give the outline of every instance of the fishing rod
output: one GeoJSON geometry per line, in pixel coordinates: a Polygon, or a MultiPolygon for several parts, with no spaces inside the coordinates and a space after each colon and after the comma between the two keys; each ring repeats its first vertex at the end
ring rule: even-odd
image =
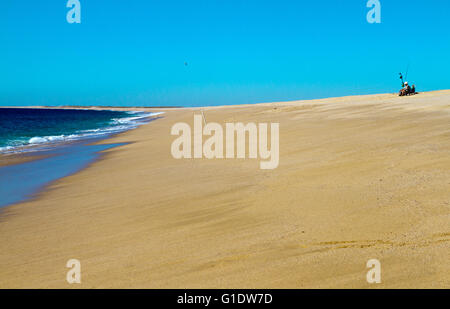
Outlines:
{"type": "Polygon", "coordinates": [[[408,62],[406,73],[404,78],[402,73],[399,73],[400,78],[402,82],[402,87],[404,87],[405,83],[407,80],[408,75],[410,66],[410,63],[408,62]]]}
{"type": "Polygon", "coordinates": [[[405,81],[407,81],[410,64],[408,61],[408,63],[405,77],[405,81]]]}

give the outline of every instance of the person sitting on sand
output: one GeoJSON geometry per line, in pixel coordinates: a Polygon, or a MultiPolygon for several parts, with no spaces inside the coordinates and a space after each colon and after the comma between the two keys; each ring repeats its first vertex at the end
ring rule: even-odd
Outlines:
{"type": "Polygon", "coordinates": [[[409,85],[407,81],[404,83],[404,87],[400,90],[399,95],[400,96],[407,96],[411,94],[414,94],[415,92],[415,86],[413,90],[409,85]]]}
{"type": "Polygon", "coordinates": [[[406,95],[410,94],[411,92],[411,88],[406,80],[405,84],[404,89],[406,95]]]}

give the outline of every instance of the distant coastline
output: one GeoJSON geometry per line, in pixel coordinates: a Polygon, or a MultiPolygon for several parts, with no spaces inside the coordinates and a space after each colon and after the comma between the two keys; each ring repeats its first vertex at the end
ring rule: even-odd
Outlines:
{"type": "Polygon", "coordinates": [[[28,109],[26,108],[35,109],[73,109],[80,110],[84,109],[89,110],[95,109],[94,110],[135,110],[140,109],[138,110],[145,109],[172,109],[185,108],[181,106],[93,106],[84,106],[68,105],[66,106],[0,106],[0,108],[15,108],[28,109]]]}
{"type": "MultiPolygon", "coordinates": [[[[0,106],[0,108],[29,108],[36,109],[34,108],[51,109],[66,109],[89,110],[106,110],[129,111],[134,111],[138,110],[142,111],[153,110],[157,111],[185,109],[191,109],[195,110],[207,108],[207,109],[239,107],[260,106],[278,104],[296,104],[300,102],[310,103],[317,102],[326,102],[345,101],[349,99],[364,98],[370,99],[372,97],[376,96],[379,98],[393,98],[398,96],[397,92],[388,93],[358,94],[333,97],[323,97],[311,99],[303,99],[276,101],[259,102],[238,104],[215,105],[193,106],[124,106],[82,105],[71,105],[49,106],[44,105],[26,106],[0,106]]],[[[450,89],[438,89],[440,90],[423,91],[419,91],[419,95],[431,95],[443,93],[447,93],[450,89]]]]}

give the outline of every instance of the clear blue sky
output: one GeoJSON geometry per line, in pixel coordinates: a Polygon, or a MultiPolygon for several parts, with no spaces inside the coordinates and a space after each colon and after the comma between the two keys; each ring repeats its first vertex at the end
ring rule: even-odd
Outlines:
{"type": "Polygon", "coordinates": [[[0,0],[0,105],[173,105],[192,106],[252,103],[398,91],[401,85],[398,75],[410,62],[409,81],[416,83],[419,91],[450,88],[450,0],[382,0],[382,24],[369,24],[366,20],[366,0],[323,0],[319,1],[211,0],[200,1],[146,0],[81,0],[81,24],[68,24],[66,20],[66,0],[42,0],[38,1],[0,0]]]}

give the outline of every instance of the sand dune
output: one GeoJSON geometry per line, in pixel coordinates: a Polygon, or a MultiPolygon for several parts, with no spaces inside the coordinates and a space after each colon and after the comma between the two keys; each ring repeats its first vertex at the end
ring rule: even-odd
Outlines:
{"type": "Polygon", "coordinates": [[[0,217],[0,287],[65,288],[403,288],[450,288],[450,278],[450,91],[441,91],[400,98],[391,94],[263,104],[203,108],[207,122],[278,122],[280,126],[280,164],[275,170],[259,170],[259,160],[175,160],[170,153],[171,144],[175,137],[170,135],[171,126],[177,122],[192,123],[196,108],[166,110],[163,118],[103,142],[129,142],[129,144],[107,151],[103,159],[80,172],[55,183],[35,200],[2,209],[0,217]],[[66,261],[73,258],[80,259],[82,267],[82,284],[70,286],[66,281],[66,261]],[[373,258],[380,260],[382,267],[382,284],[370,285],[366,282],[367,261],[373,258]]]}

